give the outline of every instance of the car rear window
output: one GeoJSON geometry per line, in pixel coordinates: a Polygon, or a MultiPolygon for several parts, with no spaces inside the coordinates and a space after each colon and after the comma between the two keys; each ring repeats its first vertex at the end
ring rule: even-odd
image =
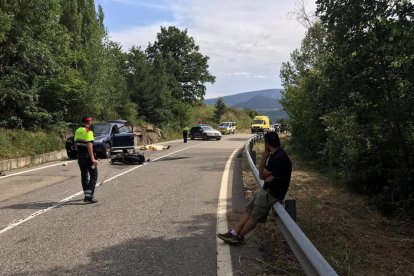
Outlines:
{"type": "Polygon", "coordinates": [[[214,130],[214,129],[208,126],[202,126],[202,129],[205,130],[214,130]]]}
{"type": "Polygon", "coordinates": [[[108,134],[110,132],[111,126],[110,124],[94,124],[93,127],[94,136],[96,136],[104,134],[108,134]]]}

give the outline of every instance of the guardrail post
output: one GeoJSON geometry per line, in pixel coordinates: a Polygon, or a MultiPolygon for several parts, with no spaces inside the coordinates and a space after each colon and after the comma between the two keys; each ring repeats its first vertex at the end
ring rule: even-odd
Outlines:
{"type": "Polygon", "coordinates": [[[292,219],[296,222],[296,200],[292,199],[287,199],[289,200],[285,200],[285,209],[292,219]]]}
{"type": "Polygon", "coordinates": [[[257,158],[256,151],[252,151],[251,153],[251,157],[254,164],[255,165],[257,165],[257,158]]]}

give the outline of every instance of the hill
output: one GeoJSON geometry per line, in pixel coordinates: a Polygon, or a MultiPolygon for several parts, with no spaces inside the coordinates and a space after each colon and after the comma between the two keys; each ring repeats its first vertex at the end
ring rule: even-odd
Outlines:
{"type": "MultiPolygon", "coordinates": [[[[237,108],[256,110],[260,114],[269,116],[273,124],[280,119],[287,119],[288,117],[286,113],[284,112],[279,100],[281,96],[282,89],[268,89],[264,90],[246,92],[222,97],[223,101],[229,106],[237,108]]],[[[214,105],[218,98],[211,99],[206,99],[204,104],[210,105],[214,105]]]]}
{"type": "MultiPolygon", "coordinates": [[[[253,98],[257,96],[270,97],[268,98],[279,99],[281,98],[281,89],[265,89],[267,90],[262,90],[246,92],[236,94],[228,96],[223,96],[222,98],[223,100],[227,105],[234,106],[241,103],[248,101],[253,98]]],[[[211,99],[207,99],[205,100],[205,104],[209,105],[213,105],[217,102],[217,98],[213,98],[211,99]]]]}
{"type": "Polygon", "coordinates": [[[274,98],[258,95],[259,96],[255,96],[247,101],[243,102],[233,105],[234,107],[241,108],[256,109],[254,110],[263,109],[282,109],[282,107],[278,100],[274,98]]]}

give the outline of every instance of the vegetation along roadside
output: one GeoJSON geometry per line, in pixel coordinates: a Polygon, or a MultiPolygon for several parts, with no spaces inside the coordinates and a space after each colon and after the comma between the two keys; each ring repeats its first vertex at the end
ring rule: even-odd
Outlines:
{"type": "MultiPolygon", "coordinates": [[[[349,192],[346,188],[325,174],[312,169],[308,164],[292,153],[293,171],[290,189],[286,198],[297,199],[297,223],[311,241],[338,273],[340,275],[410,275],[414,270],[414,226],[412,222],[388,218],[382,215],[368,204],[368,198],[349,192]]],[[[257,245],[263,254],[263,261],[240,258],[242,262],[248,263],[255,266],[258,275],[299,275],[304,274],[278,227],[276,223],[270,220],[267,224],[261,225],[248,237],[249,241],[257,245]]],[[[243,175],[247,198],[251,197],[257,188],[254,179],[245,159],[243,165],[243,175]]],[[[263,144],[259,143],[254,148],[259,159],[264,148],[263,144]]],[[[281,142],[285,144],[286,138],[281,142]]]]}

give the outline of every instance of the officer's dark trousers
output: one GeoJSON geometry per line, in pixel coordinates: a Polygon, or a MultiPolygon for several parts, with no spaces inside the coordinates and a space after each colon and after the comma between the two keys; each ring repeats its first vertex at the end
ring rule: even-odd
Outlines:
{"type": "Polygon", "coordinates": [[[183,131],[183,137],[184,143],[188,143],[187,142],[188,131],[183,131]]]}
{"type": "Polygon", "coordinates": [[[93,169],[92,168],[93,163],[89,157],[89,156],[78,155],[78,163],[80,168],[81,174],[81,180],[85,198],[93,198],[95,188],[98,176],[98,172],[97,168],[93,169]]]}

